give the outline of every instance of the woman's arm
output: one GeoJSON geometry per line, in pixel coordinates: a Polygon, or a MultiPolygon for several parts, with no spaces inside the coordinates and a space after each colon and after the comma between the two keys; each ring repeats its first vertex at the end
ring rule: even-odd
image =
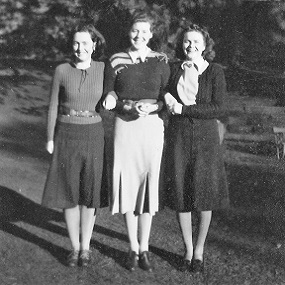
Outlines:
{"type": "Polygon", "coordinates": [[[115,91],[114,92],[115,86],[116,74],[109,60],[108,60],[105,65],[104,74],[103,94],[103,95],[101,99],[101,104],[105,109],[110,110],[115,108],[118,97],[115,91]]]}
{"type": "Polygon", "coordinates": [[[46,148],[49,153],[53,153],[53,148],[54,132],[57,118],[59,101],[60,81],[60,71],[59,67],[57,67],[54,73],[54,75],[52,81],[50,92],[50,99],[48,115],[47,120],[47,143],[46,148]]]}
{"type": "Polygon", "coordinates": [[[157,104],[158,105],[158,109],[155,111],[158,112],[163,109],[164,105],[165,105],[165,101],[164,97],[167,92],[167,88],[170,76],[170,67],[166,59],[165,61],[164,61],[160,63],[162,66],[161,79],[161,83],[160,92],[157,104]]]}

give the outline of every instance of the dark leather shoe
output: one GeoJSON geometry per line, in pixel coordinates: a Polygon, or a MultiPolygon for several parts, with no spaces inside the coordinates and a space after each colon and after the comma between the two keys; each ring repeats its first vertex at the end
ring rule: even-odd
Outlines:
{"type": "Polygon", "coordinates": [[[138,268],[138,254],[134,251],[130,251],[126,261],[126,268],[131,271],[134,271],[137,266],[138,268]]]}
{"type": "Polygon", "coordinates": [[[73,250],[67,257],[67,265],[70,267],[74,267],[78,265],[79,251],[80,250],[73,250]]]}
{"type": "Polygon", "coordinates": [[[149,257],[149,252],[147,251],[142,252],[139,256],[139,264],[140,268],[146,271],[151,272],[153,271],[153,268],[150,262],[149,257]]]}
{"type": "Polygon", "coordinates": [[[196,273],[202,273],[204,270],[204,262],[201,260],[197,259],[193,259],[192,261],[191,272],[196,273]]]}
{"type": "Polygon", "coordinates": [[[183,272],[187,271],[191,271],[192,265],[191,261],[187,259],[183,259],[183,260],[179,266],[179,271],[183,272]]]}
{"type": "Polygon", "coordinates": [[[91,260],[91,251],[89,250],[83,250],[80,252],[79,259],[79,265],[83,267],[87,267],[90,264],[91,260]]]}

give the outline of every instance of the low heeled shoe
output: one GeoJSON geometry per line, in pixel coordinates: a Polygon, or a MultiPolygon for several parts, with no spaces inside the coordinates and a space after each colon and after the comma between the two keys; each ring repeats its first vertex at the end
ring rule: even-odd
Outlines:
{"type": "Polygon", "coordinates": [[[179,266],[179,271],[183,272],[187,271],[191,271],[192,265],[191,260],[185,259],[183,259],[183,260],[179,266]]]}
{"type": "Polygon", "coordinates": [[[72,250],[68,256],[67,257],[67,265],[70,267],[74,267],[78,265],[79,254],[79,250],[72,250]]]}
{"type": "Polygon", "coordinates": [[[139,260],[138,254],[134,251],[130,251],[126,260],[126,268],[131,271],[134,271],[137,266],[138,268],[138,258],[139,260]]]}
{"type": "Polygon", "coordinates": [[[147,251],[143,251],[145,252],[140,253],[139,258],[139,264],[140,268],[146,271],[151,272],[153,271],[153,268],[150,262],[149,256],[149,252],[147,251]]]}
{"type": "Polygon", "coordinates": [[[91,250],[83,250],[80,252],[79,259],[79,266],[85,267],[89,265],[91,261],[91,250]]]}
{"type": "Polygon", "coordinates": [[[196,273],[202,273],[204,270],[204,261],[197,259],[193,259],[192,262],[191,268],[191,272],[196,273]]]}

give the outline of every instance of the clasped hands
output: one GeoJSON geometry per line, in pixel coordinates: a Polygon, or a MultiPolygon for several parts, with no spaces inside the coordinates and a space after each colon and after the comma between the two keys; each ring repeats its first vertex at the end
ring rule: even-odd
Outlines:
{"type": "MultiPolygon", "coordinates": [[[[158,109],[158,105],[147,102],[136,101],[128,100],[123,100],[124,104],[123,109],[128,112],[132,113],[133,112],[137,114],[138,116],[142,117],[146,116],[155,111],[158,109]]],[[[113,110],[116,106],[116,101],[117,101],[113,96],[108,94],[105,99],[103,103],[104,108],[108,110],[113,110]]]]}
{"type": "Polygon", "coordinates": [[[182,109],[183,105],[182,104],[177,102],[177,101],[170,93],[166,93],[164,97],[167,108],[173,115],[176,114],[180,114],[182,113],[182,109]]]}
{"type": "Polygon", "coordinates": [[[124,110],[137,113],[138,116],[143,117],[144,117],[157,110],[158,109],[158,105],[147,102],[134,101],[130,100],[125,100],[124,103],[125,103],[124,108],[124,110]]]}

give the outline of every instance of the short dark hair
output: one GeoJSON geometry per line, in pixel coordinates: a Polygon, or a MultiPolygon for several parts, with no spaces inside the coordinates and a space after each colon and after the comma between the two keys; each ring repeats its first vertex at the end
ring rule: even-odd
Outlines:
{"type": "Polygon", "coordinates": [[[187,57],[185,56],[183,49],[183,45],[184,35],[188,32],[194,31],[197,32],[201,33],[204,39],[205,47],[205,49],[202,54],[205,60],[210,61],[214,60],[215,55],[215,51],[213,50],[214,42],[212,38],[210,36],[206,28],[198,26],[197,24],[190,24],[182,29],[177,38],[175,51],[176,53],[176,57],[183,60],[187,57]]]}
{"type": "Polygon", "coordinates": [[[76,25],[73,29],[70,36],[70,43],[74,42],[73,41],[73,38],[76,32],[85,32],[89,33],[93,42],[96,43],[96,47],[94,55],[94,57],[99,58],[103,56],[106,45],[106,42],[104,36],[97,30],[93,24],[87,23],[83,23],[76,25]]]}

